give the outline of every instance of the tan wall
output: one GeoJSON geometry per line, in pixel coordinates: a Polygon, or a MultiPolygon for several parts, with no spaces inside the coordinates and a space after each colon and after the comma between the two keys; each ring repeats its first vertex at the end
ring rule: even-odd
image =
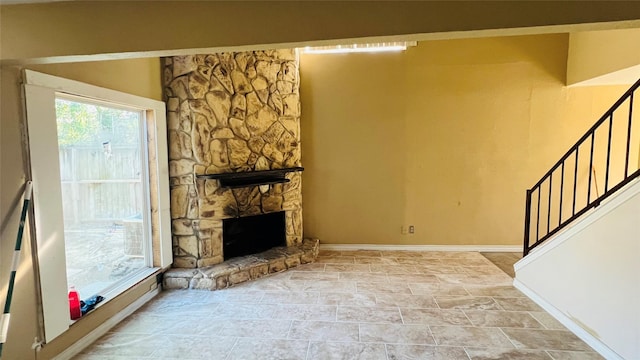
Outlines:
{"type": "Polygon", "coordinates": [[[125,60],[86,62],[61,64],[31,65],[24,67],[36,71],[80,81],[95,85],[157,100],[162,101],[161,68],[159,58],[142,58],[125,60]]]}
{"type": "Polygon", "coordinates": [[[570,34],[567,70],[567,84],[571,85],[584,82],[589,85],[600,84],[632,84],[640,78],[640,29],[625,29],[623,30],[595,31],[577,32],[570,34]],[[605,76],[612,73],[619,73],[613,76],[605,76]],[[629,68],[633,68],[625,72],[629,68]]]}
{"type": "MultiPolygon", "coordinates": [[[[1,168],[0,177],[0,203],[1,235],[2,241],[0,250],[1,278],[3,302],[17,230],[21,203],[22,190],[25,180],[20,127],[22,118],[19,91],[19,68],[3,66],[1,76],[2,86],[1,90],[0,155],[1,168]]],[[[28,67],[49,74],[60,76],[159,100],[161,99],[160,67],[159,59],[134,60],[39,66],[28,67]]],[[[8,338],[3,351],[3,359],[36,359],[36,354],[30,349],[34,339],[37,335],[37,312],[34,279],[31,261],[31,251],[27,234],[25,234],[23,251],[17,277],[11,311],[12,316],[8,338]]],[[[76,324],[66,333],[44,347],[42,351],[37,355],[37,359],[50,359],[58,353],[105,321],[148,290],[154,279],[144,282],[126,294],[98,309],[87,318],[76,324]]]]}
{"type": "Polygon", "coordinates": [[[400,241],[399,228],[404,219],[408,196],[405,175],[409,159],[406,140],[406,125],[405,116],[408,92],[405,76],[408,58],[404,53],[338,55],[334,56],[301,55],[301,87],[300,91],[302,108],[301,126],[303,181],[304,237],[317,237],[324,243],[392,243],[400,241]]]}
{"type": "Polygon", "coordinates": [[[304,237],[316,237],[325,243],[416,244],[506,244],[519,245],[522,241],[525,189],[533,185],[624,91],[626,87],[609,87],[570,89],[563,86],[568,39],[567,34],[422,42],[402,54],[301,55],[302,134],[304,177],[304,237]],[[401,225],[415,225],[415,235],[400,235],[401,225]]]}
{"type": "Polygon", "coordinates": [[[346,2],[312,1],[295,2],[289,1],[271,2],[243,1],[94,1],[88,2],[67,1],[41,4],[3,5],[0,12],[1,59],[22,59],[77,55],[94,55],[131,52],[160,51],[165,55],[172,55],[165,50],[199,49],[199,53],[248,50],[237,46],[251,46],[269,44],[267,48],[273,48],[275,44],[284,44],[284,48],[308,41],[414,34],[428,34],[433,37],[468,36],[463,31],[502,31],[513,29],[509,34],[590,29],[580,26],[563,26],[569,24],[592,24],[590,28],[606,29],[629,26],[633,24],[609,24],[605,22],[631,20],[637,27],[640,16],[640,8],[632,2],[588,1],[550,2],[528,1],[455,1],[368,1],[346,2]],[[522,29],[535,26],[539,29],[522,29]]]}

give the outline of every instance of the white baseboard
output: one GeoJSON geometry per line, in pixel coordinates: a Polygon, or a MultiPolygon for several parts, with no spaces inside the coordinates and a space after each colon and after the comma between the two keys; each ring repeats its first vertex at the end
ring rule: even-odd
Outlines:
{"type": "Polygon", "coordinates": [[[158,294],[160,293],[162,287],[158,286],[157,288],[146,293],[142,296],[107,320],[92,331],[53,358],[53,360],[67,360],[78,354],[87,347],[109,331],[113,327],[133,313],[158,294]]]}
{"type": "Polygon", "coordinates": [[[367,244],[324,244],[320,243],[320,250],[348,251],[351,250],[368,250],[391,251],[401,250],[406,251],[437,251],[460,252],[522,252],[522,247],[518,245],[434,245],[389,245],[367,244]]]}
{"type": "Polygon", "coordinates": [[[559,310],[517,279],[514,279],[513,284],[516,288],[522,292],[533,301],[541,307],[573,333],[586,343],[607,360],[625,360],[603,343],[603,342],[596,338],[559,310]]]}

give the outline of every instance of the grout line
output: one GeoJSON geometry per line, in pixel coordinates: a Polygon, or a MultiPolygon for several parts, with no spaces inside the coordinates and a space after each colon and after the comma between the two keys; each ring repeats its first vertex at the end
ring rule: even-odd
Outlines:
{"type": "Polygon", "coordinates": [[[509,341],[514,347],[515,349],[519,349],[518,347],[512,340],[503,330],[502,328],[498,327],[498,328],[500,331],[509,341]]]}
{"type": "Polygon", "coordinates": [[[461,310],[462,312],[469,321],[469,323],[472,324],[470,325],[474,327],[478,327],[480,326],[476,326],[473,322],[468,316],[464,310],[461,310]]]}
{"type": "Polygon", "coordinates": [[[379,306],[378,297],[379,294],[373,294],[375,301],[375,306],[379,306]]]}
{"type": "Polygon", "coordinates": [[[293,325],[293,322],[297,320],[291,320],[290,323],[287,333],[285,337],[285,339],[289,339],[293,325]]]}
{"type": "Polygon", "coordinates": [[[548,327],[542,322],[533,314],[531,313],[535,311],[524,311],[527,313],[537,322],[541,325],[543,329],[548,330],[562,330],[560,329],[553,329],[548,327]]]}
{"type": "Polygon", "coordinates": [[[500,309],[502,309],[502,311],[507,311],[495,298],[494,296],[491,296],[492,300],[497,304],[500,309]]]}
{"type": "Polygon", "coordinates": [[[239,341],[240,337],[236,337],[236,339],[233,345],[229,351],[225,359],[229,359],[233,351],[236,347],[239,341]]]}
{"type": "Polygon", "coordinates": [[[419,295],[415,293],[413,288],[411,287],[411,283],[407,283],[407,287],[409,288],[411,295],[419,295]]]}
{"type": "Polygon", "coordinates": [[[469,359],[471,360],[471,355],[468,353],[467,348],[466,346],[463,346],[463,350],[468,358],[469,359]]]}
{"type": "Polygon", "coordinates": [[[429,332],[430,335],[433,340],[434,346],[438,346],[437,341],[438,340],[436,340],[430,325],[425,324],[426,327],[428,328],[429,332]]]}
{"type": "Polygon", "coordinates": [[[556,359],[549,351],[551,350],[545,350],[545,354],[546,352],[547,354],[550,358],[555,360],[556,359]]]}
{"type": "Polygon", "coordinates": [[[307,351],[305,357],[305,359],[309,359],[309,355],[311,344],[311,340],[308,341],[307,351]]]}
{"type": "Polygon", "coordinates": [[[437,309],[444,310],[443,307],[442,309],[436,298],[433,294],[432,297],[437,307],[437,309]]]}

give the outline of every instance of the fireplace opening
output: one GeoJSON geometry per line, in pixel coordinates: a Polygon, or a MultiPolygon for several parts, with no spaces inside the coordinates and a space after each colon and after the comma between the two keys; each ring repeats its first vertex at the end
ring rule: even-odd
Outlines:
{"type": "Polygon", "coordinates": [[[253,254],[268,250],[274,247],[286,245],[285,224],[285,211],[266,214],[228,219],[223,219],[223,255],[225,260],[235,257],[253,254]]]}

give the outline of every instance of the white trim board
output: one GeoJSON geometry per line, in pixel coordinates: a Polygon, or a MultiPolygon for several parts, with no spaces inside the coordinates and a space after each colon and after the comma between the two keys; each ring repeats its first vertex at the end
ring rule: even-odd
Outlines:
{"type": "MultiPolygon", "coordinates": [[[[164,102],[128,94],[121,92],[29,70],[23,70],[23,87],[26,116],[25,129],[27,160],[33,185],[33,229],[35,233],[33,257],[34,266],[39,270],[37,274],[39,301],[41,305],[41,322],[43,342],[48,343],[68,330],[70,323],[68,311],[67,291],[66,262],[62,213],[62,203],[61,186],[59,181],[52,181],[60,178],[56,129],[55,98],[59,95],[87,98],[93,101],[112,103],[130,109],[137,109],[145,113],[147,117],[140,131],[156,141],[144,141],[147,154],[149,166],[155,168],[154,187],[157,200],[154,208],[143,211],[145,219],[151,214],[156,217],[158,239],[153,243],[159,247],[153,249],[158,256],[146,265],[167,268],[173,262],[172,249],[169,180],[169,167],[166,128],[166,110],[164,102]]],[[[145,179],[145,183],[152,180],[145,179]]]]}
{"type": "Polygon", "coordinates": [[[514,278],[513,284],[514,286],[546,311],[568,329],[607,360],[625,360],[621,357],[608,347],[608,346],[585,330],[579,325],[561,311],[545,300],[532,290],[528,288],[525,284],[514,278]]]}
{"type": "Polygon", "coordinates": [[[565,229],[550,238],[526,256],[514,264],[514,269],[516,272],[528,264],[536,260],[549,251],[562,244],[576,234],[580,232],[607,214],[612,211],[638,193],[640,193],[640,179],[632,181],[616,193],[601,203],[601,205],[591,210],[565,229]]]}
{"type": "Polygon", "coordinates": [[[105,334],[112,328],[120,322],[132,314],[155,296],[159,294],[161,290],[160,285],[157,288],[146,293],[142,296],[120,311],[70,346],[62,352],[53,358],[53,360],[66,360],[70,359],[82,351],[105,334]]]}
{"type": "Polygon", "coordinates": [[[368,244],[320,244],[320,250],[348,251],[353,250],[367,250],[390,251],[395,251],[399,250],[406,251],[434,251],[457,252],[522,252],[522,247],[518,245],[390,245],[368,244]]]}
{"type": "Polygon", "coordinates": [[[100,101],[106,100],[110,103],[116,103],[123,104],[128,108],[137,108],[141,110],[154,109],[159,109],[164,111],[164,102],[130,94],[119,91],[64,78],[25,69],[23,77],[25,84],[48,88],[65,94],[78,95],[100,101]]]}

